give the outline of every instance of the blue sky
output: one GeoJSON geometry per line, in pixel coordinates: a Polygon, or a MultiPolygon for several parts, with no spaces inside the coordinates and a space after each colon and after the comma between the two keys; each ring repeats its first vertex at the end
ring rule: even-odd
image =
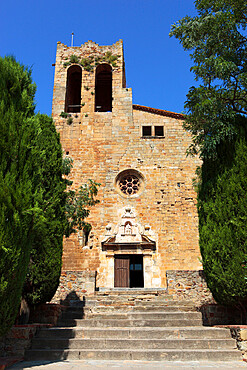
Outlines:
{"type": "Polygon", "coordinates": [[[188,52],[184,52],[182,47],[176,39],[168,36],[171,25],[186,15],[195,15],[194,2],[190,0],[96,0],[92,1],[78,0],[49,0],[22,0],[1,1],[0,8],[1,19],[0,28],[0,56],[14,54],[17,60],[26,65],[31,66],[33,79],[37,85],[36,101],[37,111],[51,115],[54,68],[51,64],[55,62],[57,40],[70,46],[71,42],[71,32],[74,32],[74,45],[78,46],[87,41],[92,40],[101,45],[109,45],[123,38],[126,68],[127,86],[133,88],[133,103],[178,112],[182,112],[188,90],[194,83],[194,76],[189,70],[192,64],[188,52]]]}

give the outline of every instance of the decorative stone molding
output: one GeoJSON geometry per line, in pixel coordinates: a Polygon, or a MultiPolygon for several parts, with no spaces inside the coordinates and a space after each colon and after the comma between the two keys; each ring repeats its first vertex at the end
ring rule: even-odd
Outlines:
{"type": "Polygon", "coordinates": [[[115,250],[123,248],[124,249],[134,249],[139,248],[152,251],[156,249],[156,245],[155,234],[151,229],[152,228],[148,225],[143,226],[137,222],[136,215],[134,209],[130,206],[128,206],[123,209],[121,220],[114,229],[110,223],[106,227],[106,231],[104,239],[102,241],[102,250],[115,250]]]}

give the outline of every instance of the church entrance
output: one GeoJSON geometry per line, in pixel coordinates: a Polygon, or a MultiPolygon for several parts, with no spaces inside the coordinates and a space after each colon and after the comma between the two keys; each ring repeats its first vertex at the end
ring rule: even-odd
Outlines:
{"type": "Polygon", "coordinates": [[[144,288],[143,265],[143,255],[133,254],[129,255],[119,255],[115,256],[114,261],[114,287],[137,288],[144,288]]]}

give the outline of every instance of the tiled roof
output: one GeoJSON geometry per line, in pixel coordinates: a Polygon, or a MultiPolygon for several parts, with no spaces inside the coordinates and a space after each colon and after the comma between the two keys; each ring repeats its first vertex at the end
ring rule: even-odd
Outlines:
{"type": "Polygon", "coordinates": [[[144,106],[134,104],[133,107],[133,109],[138,110],[149,112],[151,113],[165,116],[175,118],[184,120],[185,118],[186,117],[182,114],[168,111],[144,106]]]}

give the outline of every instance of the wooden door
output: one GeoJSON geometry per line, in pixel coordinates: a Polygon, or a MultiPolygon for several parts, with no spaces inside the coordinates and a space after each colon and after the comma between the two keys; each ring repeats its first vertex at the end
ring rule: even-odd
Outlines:
{"type": "Polygon", "coordinates": [[[114,274],[114,287],[129,287],[129,278],[130,274],[129,272],[130,260],[128,256],[117,256],[115,257],[114,274]]]}

